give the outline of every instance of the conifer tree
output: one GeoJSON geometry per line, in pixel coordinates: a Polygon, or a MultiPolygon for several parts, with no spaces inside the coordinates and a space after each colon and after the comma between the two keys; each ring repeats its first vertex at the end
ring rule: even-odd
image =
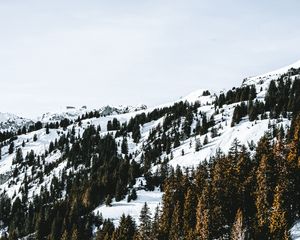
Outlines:
{"type": "Polygon", "coordinates": [[[105,199],[105,205],[107,206],[111,206],[112,200],[111,196],[110,195],[109,193],[105,199]]]}
{"type": "Polygon", "coordinates": [[[263,155],[256,173],[257,177],[256,203],[257,215],[258,224],[259,230],[263,236],[268,236],[268,231],[267,226],[269,226],[269,211],[271,207],[271,190],[272,192],[271,183],[271,174],[272,170],[269,162],[270,162],[269,158],[265,155],[263,155]]]}
{"type": "Polygon", "coordinates": [[[37,134],[34,134],[33,139],[34,142],[37,141],[37,134]]]}
{"type": "Polygon", "coordinates": [[[16,152],[16,154],[15,158],[13,162],[15,164],[19,164],[23,162],[23,156],[22,149],[20,148],[18,148],[16,152]]]}
{"type": "Polygon", "coordinates": [[[72,240],[80,240],[79,233],[77,227],[74,225],[72,230],[71,237],[72,240]]]}
{"type": "Polygon", "coordinates": [[[196,220],[196,235],[200,238],[198,239],[202,240],[210,239],[210,214],[206,197],[205,197],[203,193],[202,195],[199,199],[197,207],[196,220]]]}
{"type": "Polygon", "coordinates": [[[273,240],[274,239],[285,239],[286,235],[285,237],[287,230],[288,223],[287,225],[287,214],[285,209],[284,208],[284,185],[283,187],[281,182],[280,184],[276,186],[274,200],[272,208],[271,216],[270,217],[270,234],[273,240]]]}
{"type": "Polygon", "coordinates": [[[46,127],[46,134],[49,134],[50,132],[49,128],[49,124],[47,124],[46,127]]]}
{"type": "Polygon", "coordinates": [[[114,233],[112,239],[115,240],[133,240],[135,234],[136,228],[136,226],[131,216],[128,215],[127,217],[123,214],[120,219],[120,224],[119,226],[114,233]]]}
{"type": "Polygon", "coordinates": [[[199,138],[197,138],[195,142],[195,150],[196,152],[200,151],[201,147],[201,143],[199,138]]]}
{"type": "Polygon", "coordinates": [[[138,229],[138,239],[145,240],[150,240],[151,232],[151,220],[150,211],[148,206],[146,202],[145,202],[140,214],[139,221],[140,219],[140,225],[138,229]]]}
{"type": "Polygon", "coordinates": [[[126,155],[128,154],[128,144],[127,139],[128,138],[124,137],[121,145],[121,152],[126,155]]]}
{"type": "Polygon", "coordinates": [[[68,240],[69,238],[68,239],[68,234],[67,230],[64,230],[64,231],[60,239],[63,240],[68,240]]]}
{"type": "Polygon", "coordinates": [[[151,226],[151,230],[150,237],[151,240],[158,240],[159,238],[159,226],[160,210],[158,205],[155,210],[155,211],[153,219],[151,226]]]}
{"type": "Polygon", "coordinates": [[[244,223],[243,214],[241,209],[237,209],[239,210],[237,211],[235,221],[232,228],[231,233],[231,240],[244,240],[245,238],[245,228],[244,223]]]}
{"type": "Polygon", "coordinates": [[[170,240],[174,240],[181,239],[179,238],[183,235],[182,232],[183,228],[182,219],[182,212],[181,207],[179,201],[177,201],[175,205],[175,207],[172,216],[172,220],[170,228],[169,237],[170,240]]]}
{"type": "Polygon", "coordinates": [[[184,236],[188,236],[189,233],[195,228],[196,222],[196,214],[195,209],[197,209],[197,201],[195,193],[195,190],[194,190],[190,187],[186,193],[184,201],[183,220],[183,224],[184,236]]]}
{"type": "Polygon", "coordinates": [[[36,239],[38,240],[42,240],[44,237],[46,233],[46,226],[44,210],[41,210],[39,213],[38,218],[36,224],[35,231],[36,229],[36,239]]]}
{"type": "Polygon", "coordinates": [[[206,134],[203,142],[203,146],[204,145],[208,144],[208,136],[206,134]]]}
{"type": "Polygon", "coordinates": [[[140,127],[138,123],[136,123],[133,128],[132,135],[132,137],[135,143],[138,143],[140,138],[141,138],[140,127]]]}
{"type": "Polygon", "coordinates": [[[8,152],[10,153],[8,154],[12,154],[14,151],[14,142],[11,142],[9,148],[8,152]]]}

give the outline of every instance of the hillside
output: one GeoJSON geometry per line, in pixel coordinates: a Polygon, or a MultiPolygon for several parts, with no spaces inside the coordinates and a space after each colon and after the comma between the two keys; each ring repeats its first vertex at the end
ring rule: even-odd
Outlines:
{"type": "MultiPolygon", "coordinates": [[[[283,138],[289,132],[294,114],[299,111],[299,85],[300,63],[298,62],[290,66],[262,75],[245,79],[240,87],[233,88],[225,93],[218,93],[205,89],[198,90],[181,99],[148,109],[144,106],[138,107],[122,107],[118,108],[106,107],[97,110],[79,109],[70,109],[64,112],[48,113],[37,119],[42,125],[23,132],[16,131],[35,122],[10,115],[1,115],[1,130],[10,130],[16,132],[13,136],[1,142],[0,177],[0,192],[2,196],[0,224],[1,232],[21,237],[35,233],[42,236],[49,234],[55,226],[40,231],[38,225],[48,216],[54,217],[61,208],[66,208],[70,217],[81,216],[80,226],[89,223],[95,233],[102,224],[97,224],[102,218],[111,220],[118,227],[123,214],[130,214],[139,225],[141,209],[146,201],[154,218],[155,208],[163,202],[164,187],[163,182],[168,178],[170,169],[178,166],[182,169],[197,169],[198,165],[212,160],[221,152],[227,154],[231,151],[234,144],[244,145],[251,157],[256,156],[256,148],[260,139],[268,132],[274,142],[279,135],[283,138]],[[22,213],[15,213],[11,216],[10,211],[5,211],[4,202],[12,200],[12,209],[27,209],[22,213]],[[25,220],[28,225],[25,230],[20,221],[13,221],[17,218],[25,220]],[[30,216],[32,209],[40,213],[30,216]],[[42,210],[41,206],[50,206],[54,206],[42,210]]],[[[71,223],[64,222],[66,229],[73,229],[71,223]]],[[[67,220],[57,219],[60,223],[67,220]]]]}
{"type": "Polygon", "coordinates": [[[25,126],[29,125],[33,123],[33,121],[25,118],[20,117],[10,113],[0,113],[0,130],[1,132],[5,131],[9,131],[16,130],[24,126],[25,126]]]}

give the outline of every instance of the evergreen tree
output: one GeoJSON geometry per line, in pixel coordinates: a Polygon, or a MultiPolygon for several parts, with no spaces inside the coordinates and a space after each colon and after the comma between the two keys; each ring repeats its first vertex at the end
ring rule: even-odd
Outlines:
{"type": "Polygon", "coordinates": [[[150,211],[148,206],[146,202],[145,202],[140,214],[139,221],[140,219],[140,225],[138,229],[138,239],[145,240],[152,239],[150,238],[151,234],[151,220],[150,211]]]}
{"type": "Polygon", "coordinates": [[[62,235],[60,239],[63,240],[68,240],[69,238],[68,239],[68,234],[67,230],[65,230],[62,235]]]}
{"type": "Polygon", "coordinates": [[[284,196],[283,198],[284,190],[284,186],[278,184],[275,190],[274,202],[273,203],[272,210],[270,218],[270,234],[272,237],[272,239],[286,239],[286,235],[288,230],[287,214],[284,208],[284,200],[283,202],[284,196]]]}
{"type": "Polygon", "coordinates": [[[71,235],[71,239],[74,240],[79,240],[80,239],[77,227],[75,226],[74,225],[72,231],[71,235]]]}
{"type": "Polygon", "coordinates": [[[37,134],[34,134],[33,139],[34,142],[37,141],[37,134]]]}
{"type": "Polygon", "coordinates": [[[197,200],[195,190],[191,188],[190,187],[186,193],[184,201],[183,220],[183,224],[184,236],[188,236],[191,231],[193,231],[196,225],[196,214],[195,209],[197,209],[197,200]]]}
{"type": "Polygon", "coordinates": [[[131,216],[128,215],[127,217],[123,214],[120,219],[120,223],[119,226],[114,233],[112,239],[115,240],[133,240],[135,234],[136,228],[136,226],[131,216]]]}
{"type": "Polygon", "coordinates": [[[257,177],[256,203],[257,213],[258,224],[259,230],[263,236],[268,236],[268,231],[267,226],[269,226],[269,211],[271,207],[271,198],[272,200],[271,194],[272,190],[271,181],[272,168],[271,168],[269,156],[263,155],[256,173],[257,177]]]}
{"type": "Polygon", "coordinates": [[[14,142],[11,142],[9,148],[8,153],[11,154],[14,152],[14,142]]]}
{"type": "Polygon", "coordinates": [[[13,162],[15,164],[19,164],[23,162],[23,156],[22,149],[20,148],[18,148],[16,152],[16,155],[13,162]]]}
{"type": "Polygon", "coordinates": [[[210,213],[208,205],[209,204],[204,194],[202,194],[202,195],[199,199],[197,207],[196,224],[196,235],[200,238],[198,239],[202,240],[210,239],[210,213]]]}
{"type": "Polygon", "coordinates": [[[229,239],[236,240],[242,240],[246,239],[245,236],[245,228],[244,223],[243,214],[241,209],[238,209],[236,216],[235,221],[233,225],[231,233],[231,238],[229,239]]]}
{"type": "Polygon", "coordinates": [[[132,137],[135,143],[138,143],[140,138],[141,138],[140,127],[138,123],[136,123],[133,128],[132,135],[132,137]]]}
{"type": "Polygon", "coordinates": [[[111,206],[112,200],[111,195],[110,197],[109,193],[105,199],[105,205],[107,206],[111,206]]]}
{"type": "Polygon", "coordinates": [[[169,235],[169,239],[171,240],[175,240],[180,239],[180,238],[183,234],[183,226],[182,215],[182,211],[181,206],[179,201],[177,201],[175,205],[175,207],[172,215],[171,224],[169,235]]]}
{"type": "Polygon", "coordinates": [[[160,210],[158,205],[155,210],[155,211],[151,227],[150,239],[153,240],[158,240],[159,238],[159,226],[160,210]]]}
{"type": "Polygon", "coordinates": [[[46,127],[46,134],[49,134],[50,132],[49,128],[49,124],[47,124],[46,127]]]}
{"type": "Polygon", "coordinates": [[[36,239],[38,240],[42,240],[46,234],[46,226],[45,215],[44,210],[41,210],[39,213],[38,218],[36,224],[35,231],[36,229],[36,239]]]}
{"type": "Polygon", "coordinates": [[[195,150],[196,152],[200,151],[201,147],[201,142],[199,138],[197,138],[195,142],[195,150]]]}
{"type": "Polygon", "coordinates": [[[203,142],[203,145],[207,145],[208,143],[208,136],[206,135],[203,142]]]}
{"type": "Polygon", "coordinates": [[[128,138],[124,137],[121,145],[121,152],[126,155],[128,154],[128,144],[127,139],[128,138]]]}

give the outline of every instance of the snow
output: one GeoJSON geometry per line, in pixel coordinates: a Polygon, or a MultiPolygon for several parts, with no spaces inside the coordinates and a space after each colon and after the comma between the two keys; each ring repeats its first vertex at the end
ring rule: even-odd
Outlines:
{"type": "Polygon", "coordinates": [[[24,118],[18,116],[10,113],[0,113],[0,131],[15,130],[16,130],[25,125],[28,125],[34,123],[31,120],[24,118]]]}
{"type": "Polygon", "coordinates": [[[66,118],[73,121],[85,114],[91,112],[98,111],[100,114],[105,116],[110,115],[120,115],[118,114],[133,112],[141,110],[147,109],[146,105],[140,104],[141,105],[133,106],[125,106],[121,105],[117,107],[111,106],[105,106],[98,109],[90,109],[85,106],[79,108],[67,106],[65,110],[54,111],[46,113],[41,116],[36,119],[44,123],[61,121],[66,118]]]}
{"type": "Polygon", "coordinates": [[[300,221],[298,222],[292,227],[290,231],[291,239],[294,240],[300,240],[300,221]]]}
{"type": "MultiPolygon", "coordinates": [[[[48,133],[47,135],[45,129],[40,129],[40,130],[32,132],[27,134],[19,135],[17,140],[14,141],[15,149],[22,148],[23,156],[25,157],[27,153],[31,151],[32,150],[38,155],[45,153],[45,150],[48,150],[50,142],[55,140],[59,138],[58,131],[56,130],[50,129],[49,135],[48,133]],[[33,141],[34,134],[35,135],[37,135],[37,142],[33,141]],[[25,146],[23,148],[22,145],[23,141],[25,142],[25,146]]],[[[13,154],[8,154],[8,150],[9,146],[6,146],[2,148],[2,158],[0,161],[0,174],[3,174],[10,171],[11,170],[12,160],[14,159],[15,155],[15,150],[13,154]]]]}
{"type": "Polygon", "coordinates": [[[263,74],[253,77],[246,78],[243,83],[243,85],[261,85],[265,87],[268,86],[271,81],[271,80],[275,80],[279,78],[282,75],[286,73],[292,68],[300,68],[300,61],[297,61],[297,62],[279,69],[263,74]]]}
{"type": "Polygon", "coordinates": [[[37,118],[37,120],[42,122],[45,123],[55,122],[60,121],[66,118],[70,120],[75,120],[80,116],[88,112],[89,111],[85,108],[87,107],[82,107],[78,109],[79,108],[75,108],[71,107],[73,108],[66,108],[65,110],[61,111],[55,111],[46,113],[41,116],[37,118]]]}
{"type": "Polygon", "coordinates": [[[137,192],[137,199],[128,203],[126,199],[118,202],[113,201],[111,206],[101,205],[93,211],[97,216],[101,213],[104,219],[110,218],[116,226],[119,224],[119,220],[122,215],[123,214],[127,215],[131,215],[138,225],[139,223],[139,218],[141,210],[146,201],[153,218],[155,211],[156,207],[161,203],[163,193],[158,189],[153,190],[155,191],[151,191],[139,190],[137,192]]]}
{"type": "MultiPolygon", "coordinates": [[[[32,150],[38,155],[43,155],[48,148],[51,141],[53,142],[61,136],[69,131],[74,127],[76,132],[76,136],[81,136],[86,128],[91,125],[101,126],[101,136],[107,134],[107,122],[117,118],[121,124],[128,121],[138,114],[144,113],[146,114],[156,109],[167,107],[171,106],[181,101],[187,101],[191,103],[199,101],[201,105],[197,112],[205,113],[208,119],[214,114],[215,125],[214,127],[218,132],[218,136],[212,138],[210,129],[206,135],[202,135],[192,136],[181,142],[180,146],[172,150],[173,159],[169,153],[169,164],[174,167],[178,166],[189,168],[195,168],[204,160],[214,156],[218,149],[227,154],[235,138],[239,140],[241,144],[248,145],[252,140],[255,144],[269,129],[269,120],[267,119],[250,122],[248,117],[243,118],[241,122],[233,127],[231,127],[231,123],[234,109],[237,103],[223,106],[219,114],[215,114],[215,109],[213,103],[215,99],[215,94],[203,96],[203,92],[208,89],[200,89],[184,97],[168,103],[146,109],[144,105],[137,107],[124,106],[114,107],[107,106],[100,109],[101,117],[88,119],[83,120],[81,127],[76,123],[72,124],[66,130],[60,129],[50,129],[50,133],[46,134],[45,128],[33,132],[18,136],[18,139],[14,141],[15,149],[22,147],[22,151],[24,156],[32,150]],[[196,139],[203,143],[206,136],[208,137],[208,144],[201,147],[200,151],[196,152],[195,149],[196,139]],[[33,136],[37,134],[37,141],[33,141],[33,136]],[[24,140],[25,146],[21,147],[24,140]]],[[[152,213],[157,205],[161,203],[163,193],[158,188],[151,192],[142,189],[141,185],[135,187],[137,190],[137,199],[128,203],[126,198],[119,202],[113,201],[111,207],[101,205],[94,210],[95,214],[102,214],[104,218],[111,218],[115,224],[118,225],[120,216],[124,213],[129,214],[138,222],[141,209],[146,201],[152,213]]],[[[257,100],[263,101],[266,91],[271,80],[276,79],[282,74],[292,67],[300,67],[300,60],[299,62],[281,69],[255,77],[247,78],[242,85],[248,85],[255,84],[257,91],[257,100]]],[[[149,144],[147,140],[151,131],[159,125],[163,125],[164,117],[147,123],[140,127],[141,133],[141,139],[137,145],[130,136],[127,137],[128,143],[129,153],[132,153],[136,161],[139,163],[144,144],[149,144]]],[[[93,110],[84,107],[80,108],[73,108],[45,114],[38,119],[44,123],[58,121],[66,118],[73,120],[84,114],[93,110]]],[[[37,180],[29,184],[29,200],[35,194],[39,194],[41,187],[49,188],[51,182],[54,176],[59,177],[66,167],[66,161],[62,161],[48,175],[44,176],[44,182],[40,185],[37,180]]],[[[8,154],[9,145],[2,148],[2,158],[0,161],[0,176],[12,173],[12,162],[16,153],[8,154]]],[[[18,193],[26,173],[23,173],[18,176],[19,181],[11,185],[11,179],[0,184],[0,193],[4,191],[11,197],[18,193]]],[[[30,121],[13,115],[0,113],[0,131],[1,129],[1,123],[10,124],[15,123],[20,124],[24,124],[30,121]]],[[[57,150],[46,156],[45,163],[53,163],[57,161],[61,158],[61,152],[57,150]]],[[[273,124],[278,126],[282,125],[286,129],[290,124],[290,120],[282,118],[280,122],[271,121],[271,125],[273,124]]],[[[300,239],[300,224],[293,226],[292,232],[297,238],[292,239],[300,239]]],[[[28,168],[26,174],[30,176],[32,168],[28,168]]],[[[160,166],[152,166],[153,173],[160,166]]],[[[193,121],[192,128],[196,127],[196,120],[193,121]]],[[[122,142],[122,137],[116,139],[117,142],[122,142]]],[[[162,154],[161,159],[165,158],[167,154],[162,154]]],[[[118,151],[122,152],[119,146],[118,151]]]]}

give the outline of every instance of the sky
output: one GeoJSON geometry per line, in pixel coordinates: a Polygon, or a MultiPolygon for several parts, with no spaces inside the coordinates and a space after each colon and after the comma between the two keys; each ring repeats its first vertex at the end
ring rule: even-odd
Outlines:
{"type": "Polygon", "coordinates": [[[67,105],[78,106],[86,105],[92,109],[105,105],[131,105],[144,104],[152,106],[176,99],[200,88],[206,88],[218,91],[240,85],[244,78],[273,70],[300,60],[300,23],[299,12],[300,2],[296,0],[256,0],[250,1],[216,0],[212,1],[194,0],[115,0],[107,1],[95,0],[83,1],[53,0],[49,1],[31,0],[0,0],[0,112],[11,112],[27,117],[32,117],[45,112],[61,109],[67,105]]]}

